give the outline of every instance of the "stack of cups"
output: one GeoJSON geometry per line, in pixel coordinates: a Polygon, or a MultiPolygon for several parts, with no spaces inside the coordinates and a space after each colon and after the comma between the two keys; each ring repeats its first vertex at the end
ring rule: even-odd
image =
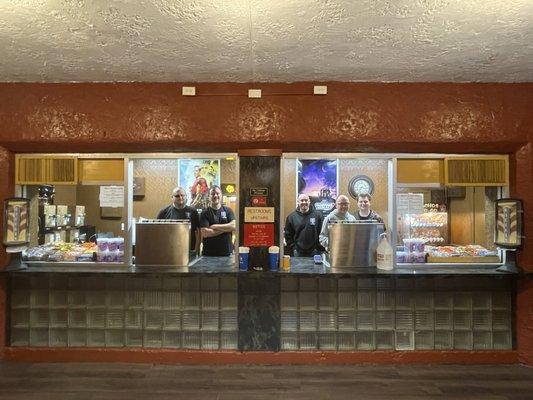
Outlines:
{"type": "Polygon", "coordinates": [[[425,253],[425,240],[418,238],[414,238],[412,239],[403,239],[404,244],[405,248],[404,262],[411,263],[424,263],[426,254],[425,253]]]}
{"type": "Polygon", "coordinates": [[[249,262],[249,247],[239,247],[239,270],[242,271],[246,271],[248,270],[249,262]]]}
{"type": "Polygon", "coordinates": [[[269,254],[269,260],[270,270],[273,271],[278,271],[279,269],[279,247],[277,246],[270,246],[268,250],[269,254]]]}
{"type": "Polygon", "coordinates": [[[98,250],[97,251],[97,262],[124,262],[124,238],[98,238],[97,241],[98,250]]]}
{"type": "Polygon", "coordinates": [[[109,255],[108,246],[108,242],[107,238],[98,238],[97,241],[97,262],[107,262],[108,260],[108,253],[109,255]]]}

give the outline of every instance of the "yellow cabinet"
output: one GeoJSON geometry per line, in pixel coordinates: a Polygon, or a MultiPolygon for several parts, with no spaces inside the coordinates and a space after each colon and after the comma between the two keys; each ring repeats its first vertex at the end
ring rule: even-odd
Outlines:
{"type": "Polygon", "coordinates": [[[63,157],[57,156],[18,155],[16,155],[15,180],[15,184],[56,184],[73,185],[77,184],[77,158],[68,156],[63,157]]]}
{"type": "Polygon", "coordinates": [[[398,159],[397,164],[397,182],[400,184],[444,184],[444,163],[443,159],[398,159]]]}
{"type": "Polygon", "coordinates": [[[86,185],[95,184],[115,184],[122,185],[124,180],[124,159],[79,159],[79,182],[86,185]]]}

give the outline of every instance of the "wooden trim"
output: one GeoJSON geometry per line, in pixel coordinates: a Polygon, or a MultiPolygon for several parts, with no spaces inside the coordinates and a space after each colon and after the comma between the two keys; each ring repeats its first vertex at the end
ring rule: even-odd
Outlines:
{"type": "Polygon", "coordinates": [[[377,351],[345,352],[254,352],[222,351],[196,351],[160,349],[88,348],[49,348],[5,347],[3,360],[21,362],[97,362],[146,363],[169,364],[275,364],[279,365],[290,364],[322,364],[326,365],[343,364],[496,364],[518,364],[518,352],[514,350],[510,351],[377,351]]]}
{"type": "Polygon", "coordinates": [[[239,157],[244,156],[260,156],[264,157],[269,156],[276,156],[281,157],[282,155],[282,149],[242,149],[237,152],[239,157]]]}

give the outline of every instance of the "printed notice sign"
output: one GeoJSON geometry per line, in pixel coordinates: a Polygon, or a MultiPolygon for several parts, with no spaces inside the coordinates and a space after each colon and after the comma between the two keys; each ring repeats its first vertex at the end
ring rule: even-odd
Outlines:
{"type": "Polygon", "coordinates": [[[245,223],[273,223],[275,214],[274,207],[245,207],[245,223]]]}
{"type": "Polygon", "coordinates": [[[264,246],[268,247],[274,245],[274,224],[250,224],[244,223],[244,246],[251,247],[260,247],[264,246]]]}
{"type": "Polygon", "coordinates": [[[100,207],[124,207],[124,186],[101,186],[99,196],[100,207]]]}
{"type": "Polygon", "coordinates": [[[423,213],[424,209],[424,198],[423,194],[413,194],[397,194],[397,211],[398,215],[411,214],[419,214],[423,213]]]}

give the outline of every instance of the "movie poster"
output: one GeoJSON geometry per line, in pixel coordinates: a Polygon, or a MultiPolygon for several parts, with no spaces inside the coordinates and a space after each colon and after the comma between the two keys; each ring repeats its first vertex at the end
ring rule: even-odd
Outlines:
{"type": "Polygon", "coordinates": [[[199,209],[205,209],[209,204],[209,188],[214,185],[220,186],[220,160],[216,159],[180,159],[178,171],[178,185],[182,187],[187,191],[188,197],[188,204],[192,207],[199,209]]]}
{"type": "Polygon", "coordinates": [[[338,163],[336,159],[332,159],[309,160],[297,159],[297,195],[304,193],[308,195],[314,208],[325,216],[334,210],[337,193],[338,163]]]}

